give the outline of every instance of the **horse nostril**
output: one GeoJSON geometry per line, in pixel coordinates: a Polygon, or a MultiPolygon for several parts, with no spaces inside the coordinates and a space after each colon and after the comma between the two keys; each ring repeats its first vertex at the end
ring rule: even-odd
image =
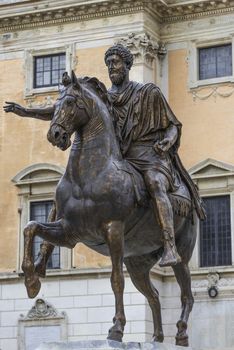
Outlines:
{"type": "Polygon", "coordinates": [[[56,131],[54,135],[54,138],[57,139],[58,139],[59,135],[60,135],[58,131],[56,131]]]}

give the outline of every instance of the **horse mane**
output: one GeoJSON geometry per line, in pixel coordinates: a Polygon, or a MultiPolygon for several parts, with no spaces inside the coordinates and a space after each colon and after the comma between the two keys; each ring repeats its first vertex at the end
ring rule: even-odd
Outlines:
{"type": "Polygon", "coordinates": [[[107,90],[104,84],[95,77],[90,77],[86,76],[84,77],[79,79],[81,82],[89,87],[90,87],[96,92],[97,92],[99,96],[103,101],[105,104],[107,101],[107,90]]]}

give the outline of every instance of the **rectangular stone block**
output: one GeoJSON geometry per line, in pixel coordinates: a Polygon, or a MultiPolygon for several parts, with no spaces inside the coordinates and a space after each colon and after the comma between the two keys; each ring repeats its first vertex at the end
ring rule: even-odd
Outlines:
{"type": "Polygon", "coordinates": [[[14,300],[0,300],[0,312],[3,311],[14,311],[14,300]]]}
{"type": "Polygon", "coordinates": [[[2,339],[7,338],[12,339],[14,336],[14,327],[0,327],[0,338],[2,339]]]}
{"type": "Polygon", "coordinates": [[[111,306],[115,305],[115,299],[113,293],[111,294],[106,294],[102,295],[102,305],[105,306],[111,306]]]}
{"type": "Polygon", "coordinates": [[[96,335],[100,335],[101,333],[101,324],[99,323],[93,323],[87,324],[88,323],[84,324],[74,325],[74,329],[73,327],[74,332],[74,336],[79,335],[93,335],[94,338],[96,338],[96,335]]]}
{"type": "Polygon", "coordinates": [[[114,315],[115,310],[114,307],[104,307],[100,308],[88,308],[88,322],[92,323],[97,322],[106,322],[111,321],[114,315]]]}
{"type": "Polygon", "coordinates": [[[92,279],[88,280],[88,294],[109,294],[113,293],[112,290],[110,280],[106,278],[107,279],[92,279]]]}
{"type": "Polygon", "coordinates": [[[41,289],[39,293],[38,297],[42,297],[43,299],[43,296],[50,297],[55,297],[60,295],[60,284],[58,280],[49,282],[47,281],[41,284],[41,289]]]}
{"type": "Polygon", "coordinates": [[[1,315],[1,325],[2,327],[9,326],[17,326],[18,321],[19,317],[19,312],[2,312],[1,315]]]}
{"type": "Polygon", "coordinates": [[[74,297],[72,296],[63,296],[65,297],[59,296],[61,297],[51,297],[47,298],[48,303],[52,304],[55,308],[62,311],[66,311],[66,309],[75,307],[74,306],[74,297]]]}
{"type": "Polygon", "coordinates": [[[138,293],[131,293],[131,303],[132,305],[136,304],[134,305],[145,304],[146,302],[146,298],[141,293],[137,292],[138,293]]]}
{"type": "Polygon", "coordinates": [[[35,302],[28,298],[26,299],[17,299],[16,298],[14,307],[15,311],[20,311],[25,310],[25,312],[28,312],[30,310],[34,303],[35,302]]]}
{"type": "Polygon", "coordinates": [[[11,284],[2,285],[2,299],[15,299],[17,296],[17,299],[25,299],[28,297],[27,294],[26,289],[23,283],[20,283],[14,284],[13,283],[11,284]]]}
{"type": "Polygon", "coordinates": [[[1,350],[17,350],[18,348],[17,339],[2,339],[0,342],[0,346],[1,350]]]}
{"type": "Polygon", "coordinates": [[[83,295],[87,295],[87,280],[86,280],[80,279],[82,280],[64,280],[60,281],[60,295],[63,296],[70,296],[83,295]]]}
{"type": "Polygon", "coordinates": [[[144,305],[129,305],[131,306],[126,306],[125,309],[126,319],[130,321],[134,321],[137,320],[142,321],[140,320],[145,320],[146,316],[145,311],[146,310],[144,305]]]}
{"type": "Polygon", "coordinates": [[[67,309],[66,312],[68,319],[68,323],[87,323],[87,309],[85,308],[82,308],[78,309],[67,309]]]}
{"type": "Polygon", "coordinates": [[[82,296],[74,297],[74,306],[77,307],[98,307],[102,305],[102,296],[100,295],[89,295],[87,296],[82,296]]]}

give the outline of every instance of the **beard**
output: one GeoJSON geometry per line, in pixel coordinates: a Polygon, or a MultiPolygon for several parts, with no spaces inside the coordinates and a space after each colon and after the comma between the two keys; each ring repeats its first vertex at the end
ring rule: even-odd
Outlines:
{"type": "Polygon", "coordinates": [[[125,79],[125,78],[127,74],[127,69],[124,67],[123,67],[117,71],[111,72],[109,74],[111,82],[115,85],[121,85],[125,79]]]}

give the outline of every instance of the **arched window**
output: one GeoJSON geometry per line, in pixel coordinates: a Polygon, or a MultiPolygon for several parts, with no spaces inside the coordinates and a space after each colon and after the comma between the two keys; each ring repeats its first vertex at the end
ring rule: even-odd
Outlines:
{"type": "MultiPolygon", "coordinates": [[[[19,253],[18,270],[20,270],[23,254],[23,230],[28,221],[33,220],[41,222],[46,222],[53,203],[56,185],[64,172],[64,168],[52,164],[42,163],[38,163],[30,166],[20,171],[12,180],[14,184],[18,187],[19,203],[19,253]]],[[[47,269],[66,269],[71,267],[71,253],[69,249],[63,248],[55,247],[51,257],[48,262],[47,269]]],[[[42,240],[40,237],[35,237],[34,242],[34,259],[37,256],[39,251],[42,240]]]]}

